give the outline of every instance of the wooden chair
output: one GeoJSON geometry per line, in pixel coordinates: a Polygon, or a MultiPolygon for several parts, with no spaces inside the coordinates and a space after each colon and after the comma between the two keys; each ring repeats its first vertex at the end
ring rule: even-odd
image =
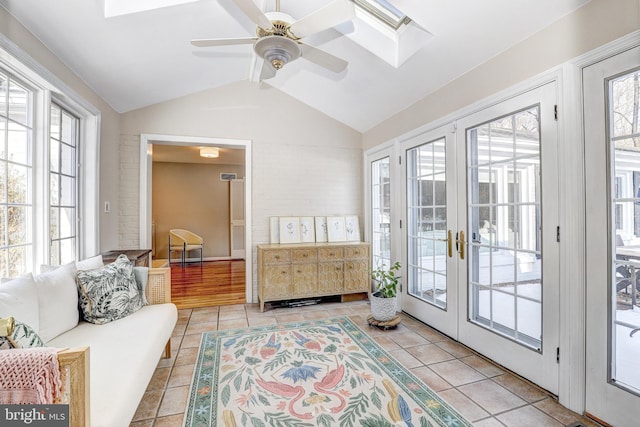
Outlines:
{"type": "Polygon", "coordinates": [[[182,229],[171,229],[169,232],[169,266],[171,262],[171,251],[181,251],[181,265],[184,266],[186,261],[186,256],[187,252],[200,249],[200,263],[202,266],[203,258],[203,238],[190,231],[182,229]]]}

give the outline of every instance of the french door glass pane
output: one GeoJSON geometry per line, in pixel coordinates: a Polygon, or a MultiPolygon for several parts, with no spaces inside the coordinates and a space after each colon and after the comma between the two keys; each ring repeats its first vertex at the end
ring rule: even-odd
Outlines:
{"type": "Polygon", "coordinates": [[[611,345],[610,353],[611,379],[618,385],[640,393],[640,372],[637,367],[640,356],[640,305],[637,300],[640,289],[640,115],[638,106],[640,70],[609,81],[609,102],[611,162],[610,174],[611,202],[610,206],[612,242],[611,294],[612,306],[610,323],[611,345]]]}
{"type": "Polygon", "coordinates": [[[447,280],[446,275],[447,229],[446,194],[445,142],[444,138],[407,150],[407,224],[408,246],[408,290],[409,294],[435,306],[446,309],[446,300],[447,280]]]}
{"type": "Polygon", "coordinates": [[[371,214],[372,222],[372,258],[374,268],[391,265],[391,235],[390,224],[391,205],[390,184],[390,160],[388,156],[371,163],[371,190],[372,210],[371,214]]]}
{"type": "Polygon", "coordinates": [[[541,350],[542,328],[542,301],[541,250],[540,155],[539,106],[513,113],[467,130],[468,166],[469,274],[470,297],[469,312],[471,320],[537,350],[541,350]]]}

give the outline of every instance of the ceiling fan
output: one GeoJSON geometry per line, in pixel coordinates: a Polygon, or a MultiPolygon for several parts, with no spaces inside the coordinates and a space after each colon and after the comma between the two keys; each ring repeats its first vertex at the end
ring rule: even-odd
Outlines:
{"type": "Polygon", "coordinates": [[[343,71],[349,65],[346,61],[324,51],[303,43],[299,40],[337,25],[353,18],[355,14],[354,3],[350,0],[335,0],[323,7],[298,20],[294,20],[290,15],[280,12],[280,0],[276,0],[276,12],[264,12],[251,0],[232,0],[257,26],[256,37],[211,39],[197,39],[191,40],[191,44],[200,47],[253,44],[254,53],[264,60],[259,80],[264,80],[275,76],[276,72],[290,62],[302,57],[320,66],[336,73],[343,71]]]}

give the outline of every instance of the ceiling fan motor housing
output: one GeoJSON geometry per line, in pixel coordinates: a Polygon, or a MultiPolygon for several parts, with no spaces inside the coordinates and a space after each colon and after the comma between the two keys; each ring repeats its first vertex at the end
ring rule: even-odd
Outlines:
{"type": "Polygon", "coordinates": [[[279,69],[289,62],[294,60],[300,57],[301,53],[298,43],[284,36],[273,35],[260,38],[260,39],[255,42],[254,47],[255,53],[271,64],[275,69],[279,69]]]}

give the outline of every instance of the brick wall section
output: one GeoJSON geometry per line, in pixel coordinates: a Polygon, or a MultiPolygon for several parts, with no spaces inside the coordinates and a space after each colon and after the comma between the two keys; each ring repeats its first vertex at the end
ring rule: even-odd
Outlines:
{"type": "Polygon", "coordinates": [[[122,135],[120,143],[119,198],[119,248],[139,248],[139,237],[139,148],[140,140],[139,136],[122,135]]]}

